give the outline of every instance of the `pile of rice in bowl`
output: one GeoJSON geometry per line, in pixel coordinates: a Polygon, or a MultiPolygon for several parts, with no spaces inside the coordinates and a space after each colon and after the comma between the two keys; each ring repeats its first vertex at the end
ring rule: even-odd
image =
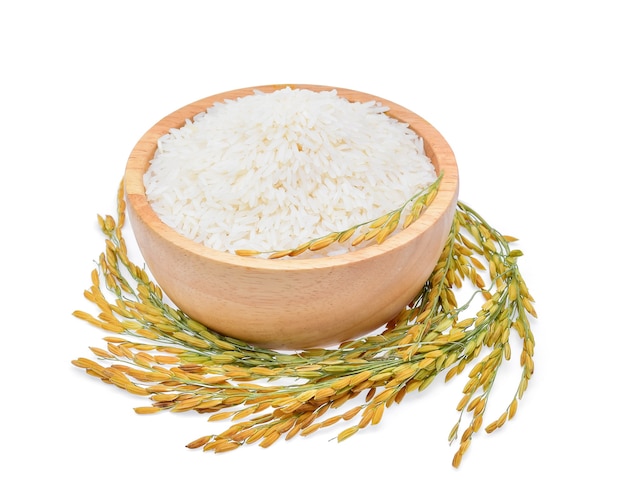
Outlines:
{"type": "MultiPolygon", "coordinates": [[[[433,165],[424,152],[422,139],[405,124],[386,115],[387,108],[376,102],[358,103],[338,96],[336,91],[316,91],[287,88],[268,93],[259,92],[233,100],[217,103],[159,139],[157,150],[143,179],[148,200],[161,220],[185,237],[214,249],[233,253],[237,250],[250,249],[270,252],[294,248],[310,240],[372,220],[398,208],[411,197],[433,183],[437,176],[433,165]]],[[[337,253],[347,250],[347,246],[342,249],[330,248],[326,253],[337,253]]]]}

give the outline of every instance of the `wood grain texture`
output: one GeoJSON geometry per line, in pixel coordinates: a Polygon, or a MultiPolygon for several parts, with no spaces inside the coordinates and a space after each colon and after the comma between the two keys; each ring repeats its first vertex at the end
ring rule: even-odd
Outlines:
{"type": "Polygon", "coordinates": [[[286,84],[251,87],[222,93],[192,103],[165,117],[146,132],[129,155],[124,180],[129,217],[139,248],[154,279],[173,302],[188,315],[215,330],[260,346],[287,349],[326,346],[363,335],[376,329],[392,318],[419,292],[433,269],[445,243],[456,207],[459,187],[457,164],[451,148],[439,132],[423,118],[401,106],[382,98],[357,91],[327,86],[286,84]],[[437,196],[420,218],[406,229],[393,235],[380,245],[375,244],[339,256],[290,260],[273,260],[239,256],[212,249],[183,237],[159,219],[146,199],[143,177],[156,150],[157,139],[218,102],[251,94],[255,90],[270,92],[287,86],[318,91],[337,89],[338,95],[354,101],[376,100],[390,108],[389,115],[408,124],[424,141],[426,153],[443,176],[437,196]]]}

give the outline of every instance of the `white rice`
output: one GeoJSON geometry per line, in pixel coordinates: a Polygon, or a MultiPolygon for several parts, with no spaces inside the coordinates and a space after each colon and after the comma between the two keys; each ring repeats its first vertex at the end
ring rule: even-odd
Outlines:
{"type": "Polygon", "coordinates": [[[376,102],[356,103],[337,96],[336,91],[323,92],[286,88],[270,93],[257,92],[249,96],[216,104],[158,140],[157,151],[143,179],[149,202],[161,220],[184,236],[217,250],[232,252],[240,248],[264,251],[291,249],[311,239],[345,229],[380,216],[399,207],[410,197],[436,180],[435,169],[423,150],[423,141],[408,126],[386,115],[387,108],[376,102]]]}

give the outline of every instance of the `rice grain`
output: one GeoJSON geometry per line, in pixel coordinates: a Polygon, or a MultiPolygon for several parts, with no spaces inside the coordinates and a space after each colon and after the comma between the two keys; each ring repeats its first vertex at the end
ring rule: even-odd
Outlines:
{"type": "Polygon", "coordinates": [[[253,250],[273,251],[296,248],[302,243],[375,219],[395,209],[436,180],[435,169],[424,151],[422,139],[407,125],[387,115],[387,108],[376,102],[357,103],[338,96],[336,91],[317,92],[289,87],[270,93],[261,92],[216,104],[158,140],[158,148],[143,178],[149,202],[162,221],[190,239],[220,251],[253,250]]]}

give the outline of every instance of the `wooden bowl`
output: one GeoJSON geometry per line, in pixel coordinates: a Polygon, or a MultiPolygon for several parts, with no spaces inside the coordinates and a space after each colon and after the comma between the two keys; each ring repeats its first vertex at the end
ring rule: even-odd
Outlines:
{"type": "Polygon", "coordinates": [[[392,235],[380,245],[374,244],[336,256],[276,260],[240,256],[212,249],[184,237],[161,221],[151,207],[146,197],[143,177],[156,150],[157,139],[218,102],[251,94],[256,90],[272,92],[287,85],[250,87],[227,92],[196,101],[168,115],[147,131],[130,154],[124,176],[125,192],[129,217],[140,250],[153,277],[169,298],[186,314],[214,330],[259,346],[280,349],[297,349],[328,346],[372,332],[394,317],[419,293],[435,266],[450,230],[458,196],[458,172],[454,154],[442,135],[429,123],[414,113],[390,101],[358,91],[324,86],[290,84],[289,87],[319,91],[336,89],[338,95],[359,102],[375,100],[389,107],[389,115],[408,124],[424,141],[425,150],[436,169],[443,177],[436,197],[420,218],[405,229],[392,235]]]}

